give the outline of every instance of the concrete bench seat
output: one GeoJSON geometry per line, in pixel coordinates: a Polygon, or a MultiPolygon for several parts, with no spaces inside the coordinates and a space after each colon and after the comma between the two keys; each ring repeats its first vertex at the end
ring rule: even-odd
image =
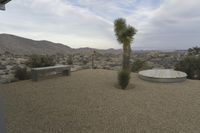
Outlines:
{"type": "Polygon", "coordinates": [[[31,72],[32,78],[33,81],[37,81],[41,75],[44,76],[44,75],[49,73],[51,72],[62,73],[64,75],[70,75],[71,67],[68,65],[60,65],[56,66],[42,67],[36,68],[32,68],[31,72]]]}

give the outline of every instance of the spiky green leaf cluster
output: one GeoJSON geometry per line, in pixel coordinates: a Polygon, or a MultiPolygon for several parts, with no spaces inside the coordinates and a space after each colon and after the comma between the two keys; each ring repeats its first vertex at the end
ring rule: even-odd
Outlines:
{"type": "Polygon", "coordinates": [[[128,25],[126,24],[126,20],[122,18],[118,18],[120,19],[116,19],[114,22],[114,26],[115,34],[119,43],[123,44],[128,45],[132,42],[134,38],[132,37],[136,34],[137,30],[135,28],[130,25],[128,25]]]}

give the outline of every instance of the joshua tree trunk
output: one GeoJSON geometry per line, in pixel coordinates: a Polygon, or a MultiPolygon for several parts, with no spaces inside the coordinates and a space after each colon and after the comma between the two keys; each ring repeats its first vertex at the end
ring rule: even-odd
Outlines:
{"type": "Polygon", "coordinates": [[[124,44],[123,47],[123,70],[131,71],[130,70],[130,56],[131,50],[130,45],[126,44],[124,44]]]}

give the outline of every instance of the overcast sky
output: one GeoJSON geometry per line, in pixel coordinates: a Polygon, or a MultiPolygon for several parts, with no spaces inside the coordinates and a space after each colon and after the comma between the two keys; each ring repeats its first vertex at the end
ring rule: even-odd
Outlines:
{"type": "Polygon", "coordinates": [[[136,49],[186,49],[195,46],[200,46],[200,0],[13,0],[6,5],[7,8],[5,12],[0,11],[0,33],[7,33],[37,40],[47,40],[64,44],[74,48],[83,47],[88,47],[105,49],[110,48],[120,48],[122,47],[116,40],[113,29],[113,21],[117,18],[121,17],[126,18],[127,23],[135,27],[138,31],[134,41],[132,47],[136,49]]]}

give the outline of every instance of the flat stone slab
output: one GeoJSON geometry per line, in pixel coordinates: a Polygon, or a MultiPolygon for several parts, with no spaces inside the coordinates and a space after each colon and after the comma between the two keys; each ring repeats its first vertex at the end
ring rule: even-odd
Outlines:
{"type": "Polygon", "coordinates": [[[56,72],[54,71],[58,72],[58,71],[63,73],[65,75],[70,75],[71,67],[72,66],[66,65],[59,65],[57,66],[42,67],[36,68],[32,68],[31,72],[32,74],[32,79],[33,81],[37,81],[39,77],[39,76],[44,75],[51,72],[56,72]]]}
{"type": "Polygon", "coordinates": [[[173,82],[178,82],[185,81],[187,77],[187,74],[183,72],[179,71],[176,71],[172,69],[151,69],[149,70],[140,71],[139,73],[139,77],[144,80],[156,82],[168,82],[166,83],[173,82]]]}

